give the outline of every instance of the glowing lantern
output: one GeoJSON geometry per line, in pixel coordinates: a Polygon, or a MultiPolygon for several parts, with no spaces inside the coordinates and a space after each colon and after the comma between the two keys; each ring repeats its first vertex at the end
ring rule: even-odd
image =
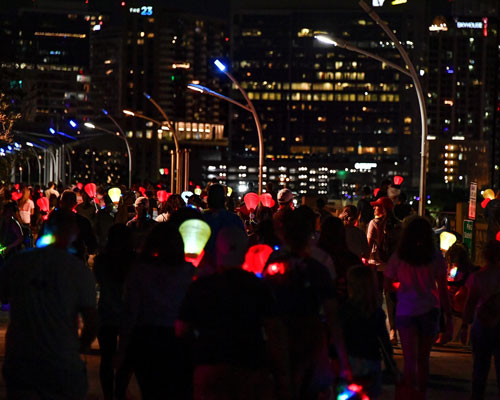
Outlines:
{"type": "Polygon", "coordinates": [[[374,192],[374,197],[376,197],[380,190],[380,188],[375,188],[373,194],[374,192]]]}
{"type": "Polygon", "coordinates": [[[249,248],[247,252],[245,257],[245,261],[242,268],[247,271],[251,272],[259,276],[261,275],[263,271],[269,257],[273,250],[270,246],[263,244],[258,244],[249,248]]]}
{"type": "Polygon", "coordinates": [[[77,188],[81,191],[83,188],[83,183],[79,182],[77,184],[77,188]]]}
{"type": "Polygon", "coordinates": [[[12,200],[17,201],[22,197],[22,193],[17,192],[13,192],[11,195],[12,200]]]}
{"type": "Polygon", "coordinates": [[[201,196],[202,190],[200,187],[201,186],[196,186],[195,190],[194,188],[194,193],[199,196],[200,194],[201,196]]]}
{"type": "Polygon", "coordinates": [[[37,200],[37,204],[41,211],[48,212],[49,212],[49,199],[45,197],[42,197],[37,200]]]}
{"type": "Polygon", "coordinates": [[[89,183],[85,185],[84,189],[87,195],[92,199],[96,197],[96,191],[97,189],[96,184],[92,183],[89,183]]]}
{"type": "Polygon", "coordinates": [[[484,208],[486,208],[487,204],[492,200],[489,198],[485,198],[481,203],[481,207],[484,208]]]}
{"type": "Polygon", "coordinates": [[[394,282],[392,283],[393,289],[397,291],[398,290],[400,286],[400,282],[394,282]]]}
{"type": "Polygon", "coordinates": [[[275,262],[270,264],[269,264],[266,271],[268,275],[273,276],[279,274],[284,274],[286,269],[285,266],[286,265],[282,262],[275,262]]]}
{"type": "Polygon", "coordinates": [[[499,241],[500,241],[500,231],[498,232],[497,232],[496,236],[496,240],[499,241]]]}
{"type": "Polygon", "coordinates": [[[120,201],[121,195],[121,191],[120,189],[115,187],[108,190],[108,195],[111,199],[113,203],[117,203],[120,201]]]}
{"type": "Polygon", "coordinates": [[[164,190],[161,190],[157,192],[157,197],[159,202],[163,202],[162,203],[167,201],[169,196],[170,196],[170,193],[168,193],[164,190]]]}
{"type": "Polygon", "coordinates": [[[250,192],[251,193],[247,193],[244,197],[244,202],[246,206],[247,209],[251,212],[255,211],[260,201],[259,197],[256,193],[250,192]]]}
{"type": "Polygon", "coordinates": [[[182,198],[187,205],[189,199],[193,194],[193,192],[189,191],[184,191],[181,195],[182,198]]]}
{"type": "Polygon", "coordinates": [[[140,192],[142,196],[147,197],[146,194],[146,190],[145,188],[141,186],[140,188],[139,186],[139,192],[140,192]]]}
{"type": "Polygon", "coordinates": [[[187,258],[197,258],[202,252],[211,234],[210,226],[204,221],[197,219],[192,219],[184,221],[180,226],[179,230],[184,242],[184,252],[187,258]]]}
{"type": "Polygon", "coordinates": [[[403,177],[399,176],[394,176],[393,181],[394,184],[397,185],[401,185],[404,179],[403,177]]]}
{"type": "Polygon", "coordinates": [[[260,200],[263,206],[270,208],[273,208],[275,204],[275,202],[270,193],[265,193],[260,196],[260,200]]]}
{"type": "Polygon", "coordinates": [[[232,192],[232,188],[228,186],[227,187],[227,195],[228,197],[231,196],[232,192]]]}
{"type": "Polygon", "coordinates": [[[493,200],[495,197],[495,192],[491,189],[486,189],[483,193],[483,197],[484,199],[488,199],[493,200]]]}
{"type": "Polygon", "coordinates": [[[457,239],[455,235],[449,232],[442,232],[440,235],[440,248],[445,251],[449,251],[447,250],[455,243],[457,239]]]}

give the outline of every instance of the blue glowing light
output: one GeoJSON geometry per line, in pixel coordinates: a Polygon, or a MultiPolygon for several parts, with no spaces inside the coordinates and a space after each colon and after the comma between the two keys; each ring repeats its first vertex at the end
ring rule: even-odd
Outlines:
{"type": "Polygon", "coordinates": [[[56,132],[54,128],[53,130],[52,126],[50,129],[49,127],[49,131],[51,134],[55,134],[56,132]]]}
{"type": "Polygon", "coordinates": [[[69,123],[72,128],[76,128],[78,124],[73,120],[70,120],[69,123]]]}
{"type": "Polygon", "coordinates": [[[449,74],[453,74],[455,72],[453,67],[451,67],[447,66],[446,69],[447,73],[449,74]]]}
{"type": "Polygon", "coordinates": [[[48,246],[54,243],[55,241],[55,237],[51,234],[46,234],[39,238],[36,243],[36,247],[40,248],[48,246]]]}
{"type": "Polygon", "coordinates": [[[8,145],[7,148],[9,151],[12,151],[12,146],[8,145]]]}
{"type": "Polygon", "coordinates": [[[148,100],[152,98],[151,97],[148,93],[144,92],[143,94],[148,100]]]}
{"type": "Polygon", "coordinates": [[[107,110],[103,109],[102,108],[102,112],[106,115],[108,115],[109,114],[107,110]]]}
{"type": "Polygon", "coordinates": [[[214,63],[222,73],[224,71],[226,70],[226,66],[220,61],[218,59],[214,61],[214,63]]]}
{"type": "Polygon", "coordinates": [[[280,246],[276,245],[274,247],[275,252],[276,250],[277,252],[280,248],[280,246]]]}

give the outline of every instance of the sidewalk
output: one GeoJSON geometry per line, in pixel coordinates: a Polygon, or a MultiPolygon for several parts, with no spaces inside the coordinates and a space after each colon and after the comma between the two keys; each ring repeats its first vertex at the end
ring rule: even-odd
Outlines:
{"type": "MultiPolygon", "coordinates": [[[[461,345],[453,343],[442,347],[434,347],[431,356],[431,374],[428,400],[468,400],[470,393],[470,380],[472,368],[472,359],[470,349],[461,345]]],[[[100,389],[98,369],[99,365],[98,345],[96,340],[92,347],[92,354],[84,356],[88,366],[89,388],[89,400],[103,399],[100,389]]],[[[4,312],[0,312],[0,362],[3,363],[5,336],[8,315],[4,312]]],[[[496,386],[494,366],[492,364],[488,384],[486,400],[498,400],[496,386]]],[[[141,396],[134,378],[129,387],[129,400],[139,400],[141,396]]],[[[394,399],[394,386],[384,385],[382,394],[379,399],[394,399]]],[[[403,363],[401,347],[397,346],[395,350],[395,357],[401,371],[403,363]]],[[[5,385],[2,378],[0,378],[0,399],[5,399],[5,385]]]]}

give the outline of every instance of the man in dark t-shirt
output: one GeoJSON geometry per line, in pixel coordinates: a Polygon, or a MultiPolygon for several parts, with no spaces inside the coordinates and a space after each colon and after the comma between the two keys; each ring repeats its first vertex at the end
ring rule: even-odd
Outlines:
{"type": "Polygon", "coordinates": [[[275,302],[272,293],[266,284],[251,273],[241,269],[245,255],[248,241],[245,233],[236,227],[221,229],[216,240],[216,273],[200,278],[191,285],[184,299],[176,325],[176,333],[181,336],[195,331],[194,350],[195,369],[194,374],[194,398],[239,399],[243,390],[247,399],[268,398],[273,389],[270,379],[270,369],[277,378],[276,394],[285,399],[289,386],[282,358],[269,367],[268,360],[277,360],[282,341],[276,333],[275,302]],[[264,340],[263,331],[266,330],[267,342],[264,340]]]}

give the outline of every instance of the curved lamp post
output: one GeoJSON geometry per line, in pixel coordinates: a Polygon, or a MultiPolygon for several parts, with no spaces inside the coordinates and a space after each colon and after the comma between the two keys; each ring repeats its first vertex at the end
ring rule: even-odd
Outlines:
{"type": "Polygon", "coordinates": [[[128,188],[130,189],[132,186],[132,158],[130,146],[127,138],[122,128],[117,122],[107,111],[103,109],[103,113],[109,118],[118,129],[119,133],[111,131],[102,127],[96,125],[90,122],[83,123],[85,124],[83,125],[90,129],[94,129],[108,133],[121,138],[124,142],[127,150],[128,158],[128,188]]]}
{"type": "Polygon", "coordinates": [[[405,75],[413,79],[415,86],[419,102],[419,106],[421,117],[422,133],[421,146],[422,144],[421,157],[420,183],[419,194],[421,201],[419,201],[419,215],[424,215],[425,206],[423,203],[422,199],[425,199],[425,187],[427,155],[427,124],[422,121],[427,121],[427,115],[421,85],[420,87],[420,91],[415,83],[415,79],[412,72],[384,58],[355,46],[341,39],[329,37],[325,35],[319,35],[314,38],[322,43],[335,46],[346,49],[376,60],[405,75]]]}
{"type": "Polygon", "coordinates": [[[427,137],[428,131],[427,118],[427,114],[424,95],[420,80],[415,68],[406,51],[391,29],[387,25],[370,6],[368,6],[364,0],[360,0],[359,5],[381,28],[392,41],[406,64],[413,81],[417,94],[421,117],[421,155],[419,195],[420,196],[419,207],[419,215],[421,216],[425,215],[426,184],[426,175],[428,152],[428,144],[427,137]]]}
{"type": "Polygon", "coordinates": [[[171,193],[182,192],[181,187],[182,175],[181,150],[180,150],[176,134],[169,120],[164,123],[150,117],[146,116],[141,113],[136,112],[129,110],[124,109],[122,111],[125,115],[142,119],[149,121],[159,126],[163,130],[168,130],[172,132],[174,140],[175,148],[175,153],[172,159],[171,170],[172,168],[171,183],[171,193]],[[174,169],[175,167],[177,172],[176,177],[176,181],[177,185],[175,189],[174,184],[174,169]],[[175,158],[175,164],[173,163],[175,158]]]}
{"type": "Polygon", "coordinates": [[[263,175],[264,153],[263,136],[261,124],[257,113],[253,104],[245,91],[234,77],[227,71],[227,67],[220,61],[217,58],[214,62],[218,69],[226,75],[238,89],[243,96],[247,104],[245,105],[235,100],[200,85],[190,84],[187,86],[189,89],[213,96],[229,102],[238,106],[248,111],[252,114],[257,130],[258,135],[259,151],[259,195],[262,194],[262,179],[263,175]]]}
{"type": "MultiPolygon", "coordinates": [[[[187,176],[188,171],[187,167],[183,172],[182,158],[182,154],[179,145],[179,140],[175,126],[170,120],[167,115],[163,108],[152,98],[153,97],[144,91],[143,94],[153,105],[160,113],[164,119],[165,123],[169,129],[172,133],[174,141],[176,155],[175,159],[176,171],[177,189],[178,193],[181,193],[182,178],[185,174],[185,181],[188,182],[189,180],[187,176]]],[[[189,189],[186,184],[184,190],[186,191],[189,189]]],[[[184,164],[189,165],[189,160],[184,164]]],[[[186,157],[190,156],[186,153],[185,153],[186,157]]],[[[171,192],[173,193],[173,188],[171,192]]]]}

